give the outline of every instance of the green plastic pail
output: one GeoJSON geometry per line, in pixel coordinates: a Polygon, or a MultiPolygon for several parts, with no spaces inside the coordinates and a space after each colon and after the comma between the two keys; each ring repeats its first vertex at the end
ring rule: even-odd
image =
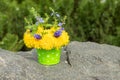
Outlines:
{"type": "Polygon", "coordinates": [[[51,65],[58,64],[60,61],[61,49],[53,49],[49,50],[39,49],[35,49],[37,50],[38,60],[39,63],[45,65],[51,65]]]}

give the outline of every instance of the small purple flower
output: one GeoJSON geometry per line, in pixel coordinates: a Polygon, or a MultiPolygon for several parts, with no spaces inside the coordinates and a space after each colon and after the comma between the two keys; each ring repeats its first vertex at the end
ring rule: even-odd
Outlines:
{"type": "Polygon", "coordinates": [[[39,39],[43,38],[38,34],[36,34],[35,33],[34,38],[39,40],[39,39]]]}
{"type": "Polygon", "coordinates": [[[41,23],[45,23],[44,22],[43,18],[39,18],[39,22],[41,23]]]}
{"type": "Polygon", "coordinates": [[[36,25],[38,25],[38,23],[44,23],[44,22],[43,18],[41,18],[37,17],[36,20],[37,20],[36,25]]]}
{"type": "Polygon", "coordinates": [[[40,23],[38,21],[34,24],[38,25],[40,23]]]}
{"type": "Polygon", "coordinates": [[[64,24],[60,22],[59,24],[58,22],[58,26],[62,26],[64,24]]]}
{"type": "Polygon", "coordinates": [[[55,37],[59,37],[61,35],[62,31],[60,30],[59,30],[55,32],[54,35],[55,37]]]}
{"type": "Polygon", "coordinates": [[[65,29],[62,27],[59,29],[63,31],[65,29]]]}

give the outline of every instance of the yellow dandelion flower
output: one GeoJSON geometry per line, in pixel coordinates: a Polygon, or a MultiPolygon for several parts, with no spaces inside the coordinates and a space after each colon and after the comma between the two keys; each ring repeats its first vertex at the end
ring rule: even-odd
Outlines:
{"type": "Polygon", "coordinates": [[[54,42],[54,38],[53,38],[52,34],[45,34],[42,38],[41,42],[42,40],[42,48],[48,50],[52,49],[54,46],[53,47],[54,42]]]}
{"type": "Polygon", "coordinates": [[[37,34],[41,34],[44,30],[44,28],[40,26],[39,26],[37,31],[36,32],[37,34]]]}
{"type": "Polygon", "coordinates": [[[62,47],[63,46],[67,45],[69,41],[69,37],[67,32],[63,30],[60,30],[60,28],[55,28],[53,27],[49,29],[43,29],[43,27],[38,27],[38,29],[34,35],[31,35],[31,34],[30,30],[26,30],[26,32],[24,34],[24,42],[27,47],[30,48],[44,49],[49,50],[54,48],[58,49],[62,47]]]}
{"type": "Polygon", "coordinates": [[[69,40],[69,36],[68,36],[67,32],[63,31],[61,35],[60,36],[56,38],[57,37],[54,37],[55,41],[54,46],[57,48],[59,48],[68,44],[69,40]]]}
{"type": "Polygon", "coordinates": [[[33,44],[34,38],[32,38],[30,33],[28,29],[24,34],[24,38],[23,38],[25,45],[29,48],[33,48],[33,44]]]}

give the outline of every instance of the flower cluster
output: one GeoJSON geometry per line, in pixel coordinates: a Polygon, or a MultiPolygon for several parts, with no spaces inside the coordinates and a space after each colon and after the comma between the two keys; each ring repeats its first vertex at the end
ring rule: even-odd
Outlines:
{"type": "MultiPolygon", "coordinates": [[[[48,20],[49,20],[49,18],[48,14],[46,18],[43,18],[37,15],[36,17],[35,15],[36,21],[36,23],[34,24],[30,24],[32,25],[27,26],[26,31],[24,34],[24,41],[25,45],[29,48],[34,48],[41,49],[50,50],[54,48],[58,49],[62,47],[63,46],[67,45],[69,41],[69,37],[67,32],[66,32],[62,26],[63,26],[64,22],[61,21],[60,23],[57,19],[58,18],[55,18],[55,16],[53,16],[55,13],[54,11],[51,16],[52,16],[54,17],[55,20],[50,24],[48,20]]],[[[56,16],[57,17],[60,18],[60,15],[58,14],[56,14],[56,16]]]]}

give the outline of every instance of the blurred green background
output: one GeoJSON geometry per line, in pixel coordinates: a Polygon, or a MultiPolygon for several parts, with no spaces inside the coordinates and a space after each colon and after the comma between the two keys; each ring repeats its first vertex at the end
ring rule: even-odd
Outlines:
{"type": "Polygon", "coordinates": [[[30,15],[29,10],[33,7],[41,14],[43,14],[49,12],[49,7],[51,7],[61,15],[61,16],[65,15],[67,16],[67,20],[65,26],[64,26],[67,32],[69,33],[71,42],[72,41],[74,40],[81,41],[90,41],[100,43],[104,43],[113,45],[118,46],[120,46],[120,0],[0,0],[0,46],[1,48],[13,51],[26,50],[30,50],[25,47],[25,46],[22,39],[23,39],[23,34],[25,30],[24,26],[25,26],[24,18],[30,15]]]}

